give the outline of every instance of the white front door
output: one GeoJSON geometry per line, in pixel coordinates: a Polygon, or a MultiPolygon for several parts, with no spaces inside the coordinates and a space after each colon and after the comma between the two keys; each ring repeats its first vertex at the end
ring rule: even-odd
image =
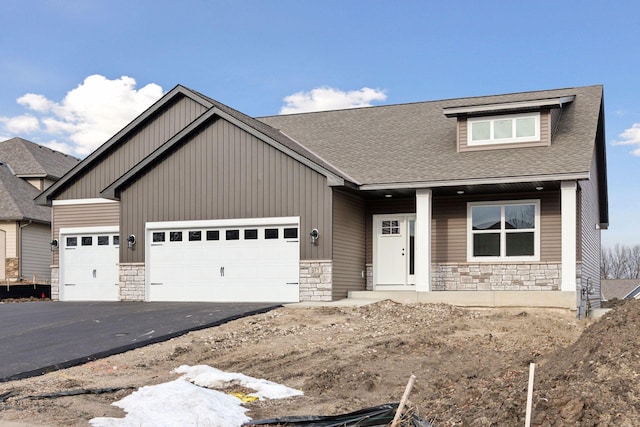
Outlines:
{"type": "Polygon", "coordinates": [[[415,264],[414,253],[414,246],[415,214],[398,214],[394,215],[374,215],[373,219],[374,265],[374,286],[378,289],[413,289],[415,284],[414,268],[415,264]]]}

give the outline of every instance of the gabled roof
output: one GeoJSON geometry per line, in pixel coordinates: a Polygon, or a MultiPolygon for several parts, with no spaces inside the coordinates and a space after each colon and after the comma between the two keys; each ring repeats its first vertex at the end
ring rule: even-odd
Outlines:
{"type": "Polygon", "coordinates": [[[104,197],[111,198],[116,197],[116,190],[123,186],[130,179],[142,172],[151,164],[156,161],[173,147],[194,132],[208,120],[215,116],[222,117],[230,121],[268,143],[291,155],[321,173],[325,174],[333,184],[344,184],[344,174],[297,142],[267,125],[221,103],[183,86],[177,85],[138,117],[87,157],[68,174],[39,195],[35,201],[40,204],[48,205],[58,192],[62,191],[68,183],[73,182],[76,177],[100,159],[113,147],[118,144],[131,133],[142,127],[149,118],[179,97],[186,96],[206,107],[207,111],[178,133],[105,189],[102,189],[104,197]]]}
{"type": "Polygon", "coordinates": [[[78,164],[79,159],[52,149],[34,143],[18,137],[13,138],[0,142],[0,162],[10,165],[13,170],[18,177],[22,177],[47,178],[55,181],[60,178],[73,167],[78,164]]]}
{"type": "Polygon", "coordinates": [[[634,298],[640,291],[640,279],[601,279],[601,292],[603,300],[608,300],[617,299],[621,300],[627,298],[634,298]]]}
{"type": "Polygon", "coordinates": [[[0,163],[0,220],[8,220],[15,221],[30,220],[49,224],[52,218],[49,207],[39,206],[34,203],[34,198],[39,194],[39,190],[24,180],[14,175],[13,170],[3,163],[0,163]]]}
{"type": "Polygon", "coordinates": [[[604,119],[600,114],[603,95],[602,86],[583,87],[479,97],[298,114],[263,117],[258,120],[282,131],[339,169],[349,174],[364,189],[429,187],[540,180],[588,179],[600,124],[604,119]],[[554,134],[551,146],[479,151],[458,153],[456,145],[457,119],[446,117],[445,112],[462,107],[473,110],[474,106],[500,105],[536,103],[551,99],[563,106],[561,119],[554,134]]]}

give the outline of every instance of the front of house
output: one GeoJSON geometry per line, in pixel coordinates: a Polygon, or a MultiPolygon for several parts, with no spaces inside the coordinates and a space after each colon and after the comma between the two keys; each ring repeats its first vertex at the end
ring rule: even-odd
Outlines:
{"type": "Polygon", "coordinates": [[[464,305],[530,305],[574,308],[588,297],[598,306],[599,284],[600,232],[608,223],[603,97],[602,86],[597,86],[260,118],[253,118],[179,85],[37,198],[38,203],[52,206],[53,233],[52,294],[62,300],[233,301],[274,301],[328,300],[373,294],[414,301],[448,302],[464,305]]]}

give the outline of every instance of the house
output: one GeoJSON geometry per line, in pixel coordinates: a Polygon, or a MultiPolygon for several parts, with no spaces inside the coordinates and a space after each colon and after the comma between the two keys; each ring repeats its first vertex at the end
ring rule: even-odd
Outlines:
{"type": "Polygon", "coordinates": [[[640,299],[640,279],[601,279],[601,302],[610,302],[613,300],[622,300],[634,298],[640,299]]]}
{"type": "Polygon", "coordinates": [[[608,226],[603,86],[594,86],[300,114],[253,118],[184,86],[177,86],[38,197],[36,202],[53,208],[53,233],[60,246],[53,252],[52,294],[61,300],[234,301],[274,301],[327,300],[374,295],[406,300],[486,306],[515,305],[578,307],[586,294],[599,307],[600,231],[608,226]],[[581,292],[582,284],[589,283],[590,292],[581,292]]]}
{"type": "Polygon", "coordinates": [[[20,138],[14,138],[0,142],[0,257],[2,264],[0,271],[0,283],[7,284],[25,283],[34,284],[48,284],[50,280],[51,253],[49,244],[51,240],[51,213],[49,207],[36,205],[34,199],[43,190],[58,179],[72,167],[78,163],[78,159],[20,138]]]}

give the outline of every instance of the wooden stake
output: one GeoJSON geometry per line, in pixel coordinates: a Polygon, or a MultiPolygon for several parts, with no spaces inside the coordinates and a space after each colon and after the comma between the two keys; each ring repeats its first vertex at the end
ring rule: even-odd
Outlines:
{"type": "Polygon", "coordinates": [[[416,377],[413,373],[410,377],[403,395],[393,420],[390,427],[397,427],[401,417],[402,412],[416,379],[416,377]]]}
{"type": "Polygon", "coordinates": [[[532,400],[534,380],[535,363],[530,363],[529,379],[527,399],[525,424],[525,427],[530,427],[532,408],[532,400]]]}

